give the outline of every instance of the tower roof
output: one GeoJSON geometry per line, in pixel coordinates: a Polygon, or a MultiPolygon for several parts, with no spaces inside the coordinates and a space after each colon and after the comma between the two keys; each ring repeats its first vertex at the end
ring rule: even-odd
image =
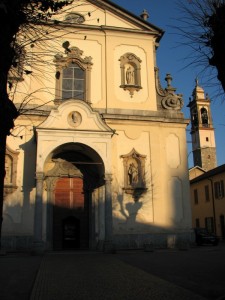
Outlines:
{"type": "Polygon", "coordinates": [[[204,89],[200,86],[199,85],[197,77],[195,81],[196,83],[196,84],[192,94],[194,100],[204,100],[205,98],[205,96],[204,89]]]}

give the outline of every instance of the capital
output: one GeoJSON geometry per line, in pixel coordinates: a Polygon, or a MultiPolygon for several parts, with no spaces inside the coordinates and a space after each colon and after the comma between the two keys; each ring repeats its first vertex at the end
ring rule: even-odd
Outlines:
{"type": "Polygon", "coordinates": [[[105,181],[111,182],[112,180],[112,174],[105,174],[105,178],[104,176],[105,181]]]}
{"type": "Polygon", "coordinates": [[[36,180],[40,181],[44,180],[45,174],[44,176],[44,172],[36,172],[36,178],[35,176],[36,180]]]}

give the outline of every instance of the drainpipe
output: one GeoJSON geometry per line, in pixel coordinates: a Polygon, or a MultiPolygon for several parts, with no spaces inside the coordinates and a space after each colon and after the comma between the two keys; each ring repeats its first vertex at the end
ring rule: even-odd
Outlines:
{"type": "Polygon", "coordinates": [[[215,234],[217,234],[216,218],[215,207],[215,202],[214,193],[213,180],[212,178],[208,178],[208,179],[211,183],[212,198],[213,208],[213,212],[214,226],[215,234]]]}

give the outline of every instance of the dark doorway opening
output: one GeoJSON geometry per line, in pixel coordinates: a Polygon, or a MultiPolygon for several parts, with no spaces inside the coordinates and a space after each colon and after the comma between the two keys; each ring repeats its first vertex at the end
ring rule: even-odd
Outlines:
{"type": "Polygon", "coordinates": [[[50,232],[50,239],[54,250],[73,249],[87,249],[95,247],[96,241],[95,231],[96,221],[95,216],[96,209],[92,202],[92,192],[105,184],[104,176],[105,172],[103,161],[97,152],[88,146],[80,143],[68,143],[59,146],[51,154],[48,159],[49,164],[54,164],[51,170],[47,172],[50,182],[54,182],[54,187],[52,190],[52,208],[49,214],[49,220],[53,220],[49,226],[50,232]],[[69,238],[67,235],[71,235],[69,238]]]}
{"type": "Polygon", "coordinates": [[[63,245],[62,243],[63,249],[69,250],[72,249],[79,249],[80,247],[80,220],[72,216],[70,216],[65,219],[64,219],[62,223],[63,229],[63,245]]]}
{"type": "Polygon", "coordinates": [[[60,250],[87,249],[89,242],[89,236],[88,231],[89,227],[88,208],[88,202],[85,196],[83,189],[83,178],[62,178],[58,179],[56,183],[55,194],[55,203],[53,209],[53,249],[60,250]]]}

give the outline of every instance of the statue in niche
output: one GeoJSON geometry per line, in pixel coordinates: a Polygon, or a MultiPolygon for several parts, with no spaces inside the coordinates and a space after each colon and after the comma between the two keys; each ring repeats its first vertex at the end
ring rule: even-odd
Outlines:
{"type": "Polygon", "coordinates": [[[134,163],[132,163],[129,165],[128,172],[128,181],[129,185],[132,185],[130,186],[137,184],[138,182],[138,166],[135,166],[134,163]]]}
{"type": "Polygon", "coordinates": [[[146,155],[139,154],[134,148],[127,154],[123,155],[121,155],[121,158],[123,158],[124,171],[124,188],[123,188],[127,194],[131,194],[135,202],[138,201],[147,190],[145,182],[145,163],[146,155]]]}
{"type": "Polygon", "coordinates": [[[134,79],[134,69],[130,66],[129,66],[126,71],[126,83],[129,85],[133,85],[135,84],[134,79]]]}

